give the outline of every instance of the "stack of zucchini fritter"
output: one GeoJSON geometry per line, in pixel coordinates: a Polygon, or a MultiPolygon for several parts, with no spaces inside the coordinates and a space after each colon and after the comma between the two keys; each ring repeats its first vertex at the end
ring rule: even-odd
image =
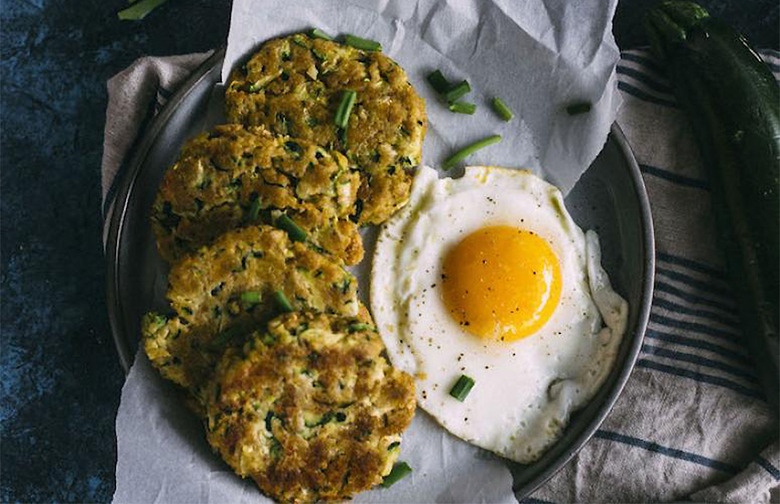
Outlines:
{"type": "Polygon", "coordinates": [[[182,149],[179,159],[166,173],[151,213],[160,255],[171,264],[168,293],[171,315],[146,314],[142,326],[146,353],[163,376],[181,386],[192,409],[203,419],[210,444],[241,477],[251,477],[265,494],[285,503],[345,498],[380,483],[398,457],[401,432],[410,424],[415,407],[413,378],[391,367],[370,315],[357,298],[357,281],[343,266],[359,263],[364,253],[358,225],[381,223],[407,202],[414,168],[418,165],[427,122],[423,103],[398,65],[385,55],[299,34],[268,41],[229,81],[226,94],[228,124],[193,138],[182,149]],[[345,91],[356,93],[348,124],[337,125],[334,116],[345,91]]]}

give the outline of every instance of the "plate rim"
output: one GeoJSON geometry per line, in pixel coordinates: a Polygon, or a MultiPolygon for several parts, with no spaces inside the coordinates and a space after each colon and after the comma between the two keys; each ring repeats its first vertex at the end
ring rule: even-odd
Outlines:
{"type": "Polygon", "coordinates": [[[120,178],[110,212],[105,251],[108,269],[107,274],[107,304],[112,335],[121,364],[126,376],[130,371],[134,358],[125,329],[120,289],[120,268],[121,246],[120,239],[128,208],[129,196],[133,189],[141,168],[152,145],[163,128],[184,99],[193,91],[194,87],[212,71],[216,65],[221,65],[225,55],[226,47],[221,47],[203,61],[181,85],[162,109],[152,120],[149,126],[143,133],[139,143],[130,154],[129,161],[124,170],[115,176],[120,178]]]}
{"type": "MultiPolygon", "coordinates": [[[[634,369],[644,339],[652,302],[655,268],[655,250],[654,229],[649,199],[639,166],[632,149],[616,120],[611,126],[609,134],[626,160],[632,185],[639,207],[642,227],[641,236],[644,246],[644,256],[642,260],[642,300],[635,325],[631,332],[633,339],[627,351],[627,355],[610,384],[611,388],[589,423],[560,456],[538,470],[536,475],[520,487],[513,486],[513,492],[518,499],[531,494],[560,470],[583,448],[601,426],[625,387],[634,369]],[[519,491],[524,493],[518,497],[519,491]]],[[[148,153],[160,133],[180,104],[192,92],[196,85],[218,66],[222,64],[226,50],[224,46],[217,49],[192,72],[142,134],[140,141],[132,153],[124,170],[117,174],[118,180],[117,192],[109,214],[109,226],[105,249],[107,264],[107,305],[113,341],[121,364],[126,376],[130,371],[134,358],[124,322],[120,279],[121,235],[128,211],[129,198],[148,153]]]]}
{"type": "MultiPolygon", "coordinates": [[[[633,189],[638,200],[640,211],[640,219],[643,225],[642,236],[645,246],[645,252],[642,264],[642,300],[636,323],[632,331],[634,338],[627,351],[626,359],[622,364],[611,384],[611,388],[589,423],[585,428],[558,458],[542,469],[520,488],[513,488],[514,493],[523,489],[523,497],[534,492],[571,461],[574,456],[588,443],[612,410],[626,385],[633,371],[644,340],[651,309],[654,289],[655,263],[655,250],[654,227],[649,199],[638,163],[622,130],[616,121],[611,125],[610,132],[628,162],[633,189]]],[[[606,381],[602,386],[607,385],[606,381]]]]}

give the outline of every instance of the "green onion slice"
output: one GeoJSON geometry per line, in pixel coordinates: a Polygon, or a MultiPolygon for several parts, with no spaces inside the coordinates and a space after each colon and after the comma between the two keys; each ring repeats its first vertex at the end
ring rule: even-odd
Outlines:
{"type": "Polygon", "coordinates": [[[326,33],[316,28],[314,28],[309,31],[309,36],[313,38],[316,38],[331,41],[333,40],[333,37],[332,37],[326,33]]]}
{"type": "Polygon", "coordinates": [[[463,96],[471,91],[471,88],[469,84],[466,80],[461,81],[461,82],[450,87],[450,89],[446,91],[445,96],[446,100],[451,103],[456,101],[463,96]]]}
{"type": "Polygon", "coordinates": [[[391,486],[412,472],[412,468],[405,462],[398,462],[394,464],[394,465],[390,473],[386,476],[385,476],[381,485],[385,488],[387,488],[391,486]]]}
{"type": "Polygon", "coordinates": [[[492,107],[496,114],[500,116],[503,120],[508,122],[512,119],[514,114],[504,102],[498,97],[494,97],[491,102],[492,107]]]}
{"type": "Polygon", "coordinates": [[[483,148],[501,141],[501,135],[494,135],[473,143],[459,150],[444,162],[442,166],[445,169],[450,169],[456,164],[464,159],[471,154],[483,148]]]}
{"type": "Polygon", "coordinates": [[[374,328],[372,325],[364,323],[353,323],[348,326],[348,331],[349,333],[365,331],[369,330],[373,330],[374,328]]]}
{"type": "Polygon", "coordinates": [[[471,115],[475,113],[476,105],[472,103],[459,101],[449,104],[449,110],[455,113],[467,114],[471,115]]]}
{"type": "Polygon", "coordinates": [[[150,316],[153,322],[158,328],[163,326],[167,321],[167,317],[165,316],[154,313],[150,315],[150,316]]]}
{"type": "Polygon", "coordinates": [[[257,291],[248,291],[241,294],[240,298],[244,306],[252,306],[260,303],[261,299],[261,294],[257,291]]]}
{"type": "Polygon", "coordinates": [[[451,86],[450,82],[446,79],[440,70],[436,70],[428,74],[427,79],[431,86],[440,94],[444,94],[449,90],[451,86]]]}
{"type": "Polygon", "coordinates": [[[471,378],[462,374],[450,391],[450,395],[459,401],[463,402],[468,395],[475,384],[475,381],[471,378]]]}
{"type": "Polygon", "coordinates": [[[249,209],[247,214],[247,218],[249,222],[254,222],[258,219],[261,204],[259,196],[252,201],[249,209]]]}
{"type": "Polygon", "coordinates": [[[118,12],[118,18],[121,20],[141,20],[156,8],[168,0],[141,0],[125,9],[118,12]]]}
{"type": "Polygon", "coordinates": [[[348,45],[358,49],[369,51],[381,51],[382,47],[379,42],[368,39],[366,39],[349,34],[344,34],[344,42],[348,45]]]}
{"type": "Polygon", "coordinates": [[[278,290],[273,293],[274,300],[280,312],[288,313],[294,311],[293,306],[285,295],[281,290],[278,290]]]}
{"type": "Polygon", "coordinates": [[[342,145],[342,146],[346,147],[348,138],[347,137],[347,130],[344,128],[337,128],[337,137],[342,145]]]}
{"type": "Polygon", "coordinates": [[[570,105],[566,107],[566,110],[569,115],[576,115],[586,113],[590,111],[592,107],[591,103],[587,102],[583,102],[579,103],[575,103],[570,105]]]}
{"type": "Polygon", "coordinates": [[[275,226],[287,232],[291,240],[296,241],[305,241],[307,237],[307,232],[301,228],[289,217],[285,214],[281,214],[275,221],[275,226]]]}
{"type": "Polygon", "coordinates": [[[346,128],[348,123],[350,114],[356,99],[356,92],[353,90],[345,90],[342,95],[341,100],[337,108],[334,120],[337,127],[344,129],[346,128]]]}

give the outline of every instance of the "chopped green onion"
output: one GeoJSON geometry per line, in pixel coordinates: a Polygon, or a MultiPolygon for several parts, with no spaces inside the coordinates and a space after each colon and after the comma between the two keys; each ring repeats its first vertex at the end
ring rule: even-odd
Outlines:
{"type": "Polygon", "coordinates": [[[337,137],[343,146],[346,147],[347,143],[347,130],[344,128],[337,128],[337,137]]]}
{"type": "Polygon", "coordinates": [[[494,97],[491,102],[493,110],[505,121],[510,121],[513,117],[513,113],[505,103],[498,97],[494,97]]]}
{"type": "Polygon", "coordinates": [[[294,309],[289,300],[281,290],[278,290],[273,293],[274,300],[280,312],[288,313],[294,311],[294,309]]]}
{"type": "Polygon", "coordinates": [[[155,314],[157,313],[152,313],[149,317],[153,324],[158,328],[159,328],[166,324],[167,320],[167,317],[163,315],[155,314]]]}
{"type": "Polygon", "coordinates": [[[304,423],[306,427],[311,428],[324,425],[330,422],[334,418],[334,413],[329,411],[322,415],[319,420],[315,421],[305,421],[304,423]]]}
{"type": "Polygon", "coordinates": [[[473,143],[459,150],[444,162],[442,166],[445,169],[449,169],[459,162],[478,150],[501,141],[501,135],[494,135],[473,143]]]}
{"type": "Polygon", "coordinates": [[[296,45],[303,48],[308,49],[308,47],[307,46],[303,40],[303,37],[299,34],[297,34],[292,37],[291,42],[296,45]]]}
{"type": "Polygon", "coordinates": [[[289,217],[285,214],[281,214],[275,221],[275,226],[287,232],[291,240],[296,241],[305,241],[307,237],[306,231],[301,228],[289,217]]]}
{"type": "Polygon", "coordinates": [[[262,89],[263,88],[263,84],[262,84],[258,81],[256,82],[251,84],[248,88],[248,92],[251,93],[256,93],[262,89]]]}
{"type": "Polygon", "coordinates": [[[141,0],[131,6],[123,10],[119,11],[117,15],[120,20],[141,20],[152,11],[159,6],[168,0],[141,0]]]}
{"type": "Polygon", "coordinates": [[[361,38],[350,34],[344,34],[344,42],[348,45],[358,49],[369,51],[381,51],[382,47],[379,42],[368,39],[361,38]]]}
{"type": "Polygon", "coordinates": [[[242,293],[240,297],[242,304],[246,307],[250,307],[259,304],[261,300],[261,296],[260,292],[256,291],[248,291],[242,293]]]}
{"type": "Polygon", "coordinates": [[[580,102],[582,103],[577,103],[567,106],[566,110],[569,115],[576,115],[586,113],[591,110],[591,103],[587,102],[580,102]]]}
{"type": "Polygon", "coordinates": [[[396,462],[393,467],[389,474],[385,476],[381,485],[385,488],[387,488],[391,486],[412,472],[412,468],[405,462],[396,462]]]}
{"type": "Polygon", "coordinates": [[[309,36],[313,38],[316,38],[331,41],[333,40],[333,37],[332,37],[326,33],[316,28],[309,30],[309,36]]]}
{"type": "Polygon", "coordinates": [[[369,330],[373,330],[374,328],[372,325],[364,323],[353,323],[348,326],[348,331],[349,333],[365,331],[369,330]]]}
{"type": "Polygon", "coordinates": [[[476,109],[476,105],[472,103],[466,102],[462,102],[454,102],[449,105],[450,112],[473,115],[476,109]]]}
{"type": "Polygon", "coordinates": [[[444,95],[447,101],[451,103],[456,101],[463,96],[471,91],[471,88],[469,84],[465,79],[459,83],[452,86],[448,89],[444,95]]]}
{"type": "Polygon", "coordinates": [[[427,79],[431,86],[440,94],[444,94],[450,89],[451,85],[450,83],[443,75],[440,70],[436,70],[428,74],[427,79]]]}
{"type": "Polygon", "coordinates": [[[254,222],[258,219],[261,204],[259,196],[252,201],[249,209],[247,214],[247,218],[249,222],[254,222]]]}
{"type": "Polygon", "coordinates": [[[475,383],[474,379],[462,374],[450,391],[450,395],[459,401],[463,402],[468,395],[470,391],[473,387],[475,383]]]}
{"type": "Polygon", "coordinates": [[[346,128],[348,123],[350,114],[356,99],[356,92],[353,90],[345,90],[342,95],[341,100],[337,108],[334,120],[337,127],[344,129],[346,128]]]}

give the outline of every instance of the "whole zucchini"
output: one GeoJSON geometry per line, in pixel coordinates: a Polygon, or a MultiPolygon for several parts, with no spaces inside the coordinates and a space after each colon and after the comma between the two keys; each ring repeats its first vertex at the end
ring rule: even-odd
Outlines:
{"type": "Polygon", "coordinates": [[[739,301],[743,332],[753,355],[769,400],[776,408],[778,400],[778,322],[780,283],[780,199],[780,89],[768,67],[742,36],[693,2],[669,1],[658,4],[647,13],[645,24],[652,50],[666,64],[678,101],[686,111],[709,172],[718,227],[726,253],[729,273],[739,301]]]}

